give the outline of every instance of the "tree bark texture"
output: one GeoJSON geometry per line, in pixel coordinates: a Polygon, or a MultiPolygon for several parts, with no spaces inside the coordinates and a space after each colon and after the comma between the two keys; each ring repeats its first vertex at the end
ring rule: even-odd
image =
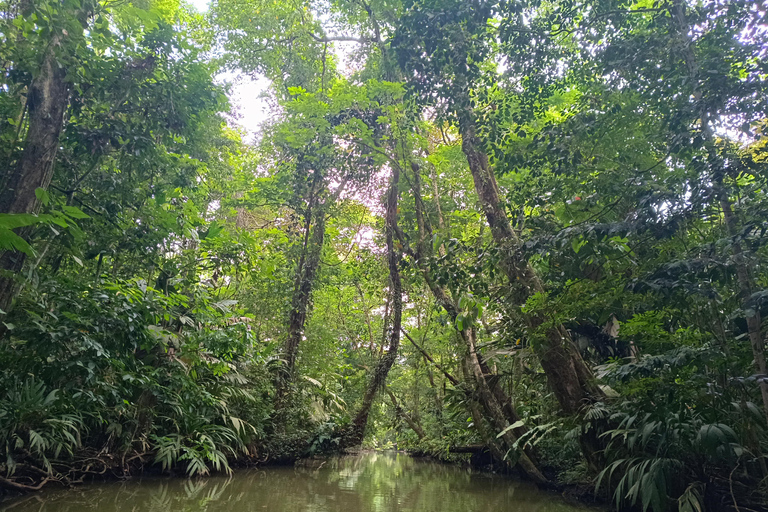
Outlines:
{"type": "Polygon", "coordinates": [[[290,380],[295,371],[299,345],[303,336],[306,322],[310,308],[311,295],[318,269],[325,236],[325,213],[322,209],[318,208],[313,216],[314,222],[310,228],[311,232],[301,256],[300,265],[297,269],[291,308],[289,315],[288,335],[285,346],[285,353],[287,364],[287,371],[290,380]]]}
{"type": "MultiPolygon", "coordinates": [[[[61,35],[53,34],[43,57],[38,75],[34,78],[30,87],[27,101],[28,117],[28,129],[22,153],[18,162],[5,176],[5,181],[0,188],[0,213],[11,214],[36,213],[40,205],[35,191],[39,188],[47,190],[52,178],[55,159],[69,98],[70,87],[66,80],[66,68],[60,66],[57,60],[57,50],[61,43],[61,35]]],[[[25,256],[22,252],[8,250],[0,254],[0,310],[8,311],[15,295],[17,287],[17,277],[24,265],[25,256]]],[[[28,241],[32,230],[27,228],[19,230],[17,234],[28,241]]]]}
{"type": "Polygon", "coordinates": [[[288,333],[284,346],[284,353],[286,360],[286,367],[277,379],[275,404],[278,410],[284,406],[289,387],[295,376],[299,347],[304,335],[307,320],[311,310],[311,298],[320,264],[325,239],[326,221],[330,207],[337,202],[351,177],[345,176],[334,192],[322,202],[321,198],[328,192],[323,174],[315,170],[313,181],[305,214],[304,239],[296,270],[290,311],[288,317],[288,333]]]}
{"type": "Polygon", "coordinates": [[[286,363],[284,369],[279,373],[276,384],[275,406],[277,410],[284,408],[290,385],[294,379],[299,347],[303,337],[307,320],[311,307],[311,297],[320,263],[321,255],[325,239],[326,209],[319,199],[322,189],[323,177],[319,171],[315,170],[304,216],[304,237],[295,272],[294,285],[291,301],[291,308],[288,315],[287,335],[283,351],[286,363]]]}
{"type": "Polygon", "coordinates": [[[349,430],[345,433],[342,443],[345,447],[359,445],[363,441],[369,414],[376,396],[384,385],[389,372],[396,359],[400,342],[400,334],[402,326],[402,285],[399,267],[402,252],[395,247],[395,239],[398,228],[398,206],[400,169],[399,165],[393,165],[392,174],[386,201],[385,230],[390,288],[390,321],[388,327],[388,346],[386,351],[380,358],[370,377],[362,402],[349,430]]]}

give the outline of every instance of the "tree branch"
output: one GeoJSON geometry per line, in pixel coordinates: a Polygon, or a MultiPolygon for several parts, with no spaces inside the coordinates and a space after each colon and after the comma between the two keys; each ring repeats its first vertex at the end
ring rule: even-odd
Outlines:
{"type": "Polygon", "coordinates": [[[310,32],[309,31],[309,36],[316,41],[321,43],[336,42],[355,42],[361,44],[373,42],[371,38],[365,38],[349,36],[342,35],[336,36],[326,36],[328,35],[318,36],[310,32]]]}
{"type": "Polygon", "coordinates": [[[422,348],[418,345],[408,333],[401,327],[401,331],[405,336],[423,356],[445,375],[448,380],[455,386],[459,385],[461,382],[445,370],[442,366],[435,362],[433,358],[422,348]]]}

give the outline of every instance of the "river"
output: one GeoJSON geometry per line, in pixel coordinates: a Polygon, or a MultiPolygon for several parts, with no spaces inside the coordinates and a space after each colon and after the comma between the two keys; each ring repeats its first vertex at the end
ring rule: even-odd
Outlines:
{"type": "Polygon", "coordinates": [[[533,485],[510,478],[417,459],[398,453],[377,452],[307,462],[295,467],[267,467],[260,469],[235,471],[232,477],[216,476],[198,479],[168,478],[147,478],[124,481],[88,484],[72,489],[51,489],[13,501],[0,504],[2,512],[82,512],[86,511],[115,512],[249,512],[257,511],[286,512],[479,512],[493,511],[514,512],[585,512],[593,510],[566,503],[557,496],[539,490],[533,485]]]}

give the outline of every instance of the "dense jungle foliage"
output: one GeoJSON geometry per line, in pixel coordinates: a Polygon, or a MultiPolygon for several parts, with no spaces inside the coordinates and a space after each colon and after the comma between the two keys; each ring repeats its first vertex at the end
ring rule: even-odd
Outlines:
{"type": "Polygon", "coordinates": [[[24,491],[99,475],[124,475],[144,469],[191,475],[230,471],[235,464],[281,461],[358,446],[403,448],[455,461],[483,451],[495,463],[543,485],[584,484],[618,509],[687,512],[768,510],[768,374],[765,355],[768,308],[768,27],[764,2],[750,0],[214,0],[203,13],[177,0],[1,0],[0,19],[0,489],[24,491]],[[225,81],[233,76],[267,77],[270,115],[252,141],[234,121],[225,81]]]}

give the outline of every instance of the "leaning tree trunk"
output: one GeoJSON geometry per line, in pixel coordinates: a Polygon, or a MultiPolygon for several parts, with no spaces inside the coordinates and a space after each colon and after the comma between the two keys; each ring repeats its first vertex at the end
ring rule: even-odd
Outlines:
{"type": "MultiPolygon", "coordinates": [[[[478,196],[495,242],[502,249],[500,265],[513,287],[517,289],[517,301],[522,304],[529,296],[544,291],[544,286],[527,261],[516,257],[522,243],[512,227],[501,203],[497,184],[487,156],[476,134],[475,122],[472,112],[461,112],[459,128],[462,139],[462,148],[468,162],[478,196]]],[[[548,320],[540,314],[529,314],[524,317],[530,331],[543,328],[545,337],[533,346],[546,374],[549,383],[564,413],[571,414],[577,413],[583,406],[605,396],[595,382],[591,372],[573,344],[565,328],[559,324],[547,325],[548,320]]]]}
{"type": "Polygon", "coordinates": [[[371,375],[360,407],[349,429],[344,433],[342,442],[344,446],[355,446],[361,444],[364,438],[368,417],[376,396],[385,383],[389,372],[396,359],[400,341],[400,333],[402,325],[402,286],[399,268],[401,253],[395,246],[395,238],[398,227],[398,205],[400,170],[399,166],[394,164],[386,202],[385,228],[390,287],[390,318],[388,338],[388,348],[379,360],[371,375]]]}
{"type": "Polygon", "coordinates": [[[390,398],[394,408],[397,417],[403,419],[418,436],[419,440],[422,440],[427,436],[421,425],[416,418],[414,418],[404,411],[402,407],[398,402],[396,397],[392,391],[388,388],[385,389],[390,398]]]}
{"type": "MultiPolygon", "coordinates": [[[[508,448],[512,449],[519,439],[513,429],[509,428],[511,423],[519,419],[515,413],[513,418],[508,419],[504,409],[504,403],[500,403],[496,394],[494,394],[486,378],[477,349],[474,329],[470,328],[462,332],[461,336],[467,345],[467,364],[476,385],[475,389],[481,404],[486,412],[486,418],[503,440],[508,448]]],[[[517,463],[526,475],[537,483],[544,483],[548,481],[538,468],[531,456],[524,449],[519,449],[517,463]]]]}
{"type": "MultiPolygon", "coordinates": [[[[28,129],[22,154],[15,167],[6,174],[0,193],[0,213],[11,214],[36,213],[39,207],[39,201],[35,192],[39,188],[47,190],[52,178],[55,158],[64,121],[64,114],[67,108],[70,89],[69,84],[65,81],[66,69],[58,64],[56,52],[61,43],[62,35],[54,33],[44,54],[38,75],[34,78],[30,87],[27,101],[28,117],[28,129]]],[[[17,277],[24,265],[25,254],[17,251],[8,250],[0,254],[0,310],[7,312],[14,298],[17,287],[17,277]]],[[[17,234],[26,240],[30,240],[31,228],[18,230],[17,234]]]]}
{"type": "MultiPolygon", "coordinates": [[[[489,431],[485,418],[480,409],[476,394],[467,397],[466,403],[478,432],[485,445],[489,450],[493,458],[498,461],[503,461],[507,460],[506,453],[500,442],[493,433],[489,431]]],[[[472,375],[469,366],[469,359],[468,355],[461,360],[461,368],[466,382],[472,382],[472,375]]]]}
{"type": "MultiPolygon", "coordinates": [[[[525,425],[514,429],[507,428],[520,419],[511,400],[498,385],[491,385],[486,377],[489,372],[476,348],[476,332],[472,325],[457,331],[466,348],[465,366],[469,373],[468,382],[474,383],[473,394],[486,414],[480,415],[480,410],[476,407],[471,411],[477,421],[486,420],[496,433],[502,432],[501,441],[484,435],[485,441],[495,458],[503,463],[509,463],[511,459],[498,456],[500,452],[498,448],[499,442],[503,442],[508,449],[513,449],[519,437],[527,431],[525,425]]],[[[431,242],[432,234],[430,223],[424,213],[424,206],[421,191],[420,167],[412,161],[411,166],[413,173],[413,189],[417,224],[419,235],[417,243],[417,252],[413,256],[438,304],[446,311],[454,323],[459,311],[455,303],[446,290],[437,284],[425,263],[433,254],[431,242]]],[[[533,456],[529,451],[519,449],[517,464],[528,477],[542,484],[546,479],[538,468],[533,456]]]]}

